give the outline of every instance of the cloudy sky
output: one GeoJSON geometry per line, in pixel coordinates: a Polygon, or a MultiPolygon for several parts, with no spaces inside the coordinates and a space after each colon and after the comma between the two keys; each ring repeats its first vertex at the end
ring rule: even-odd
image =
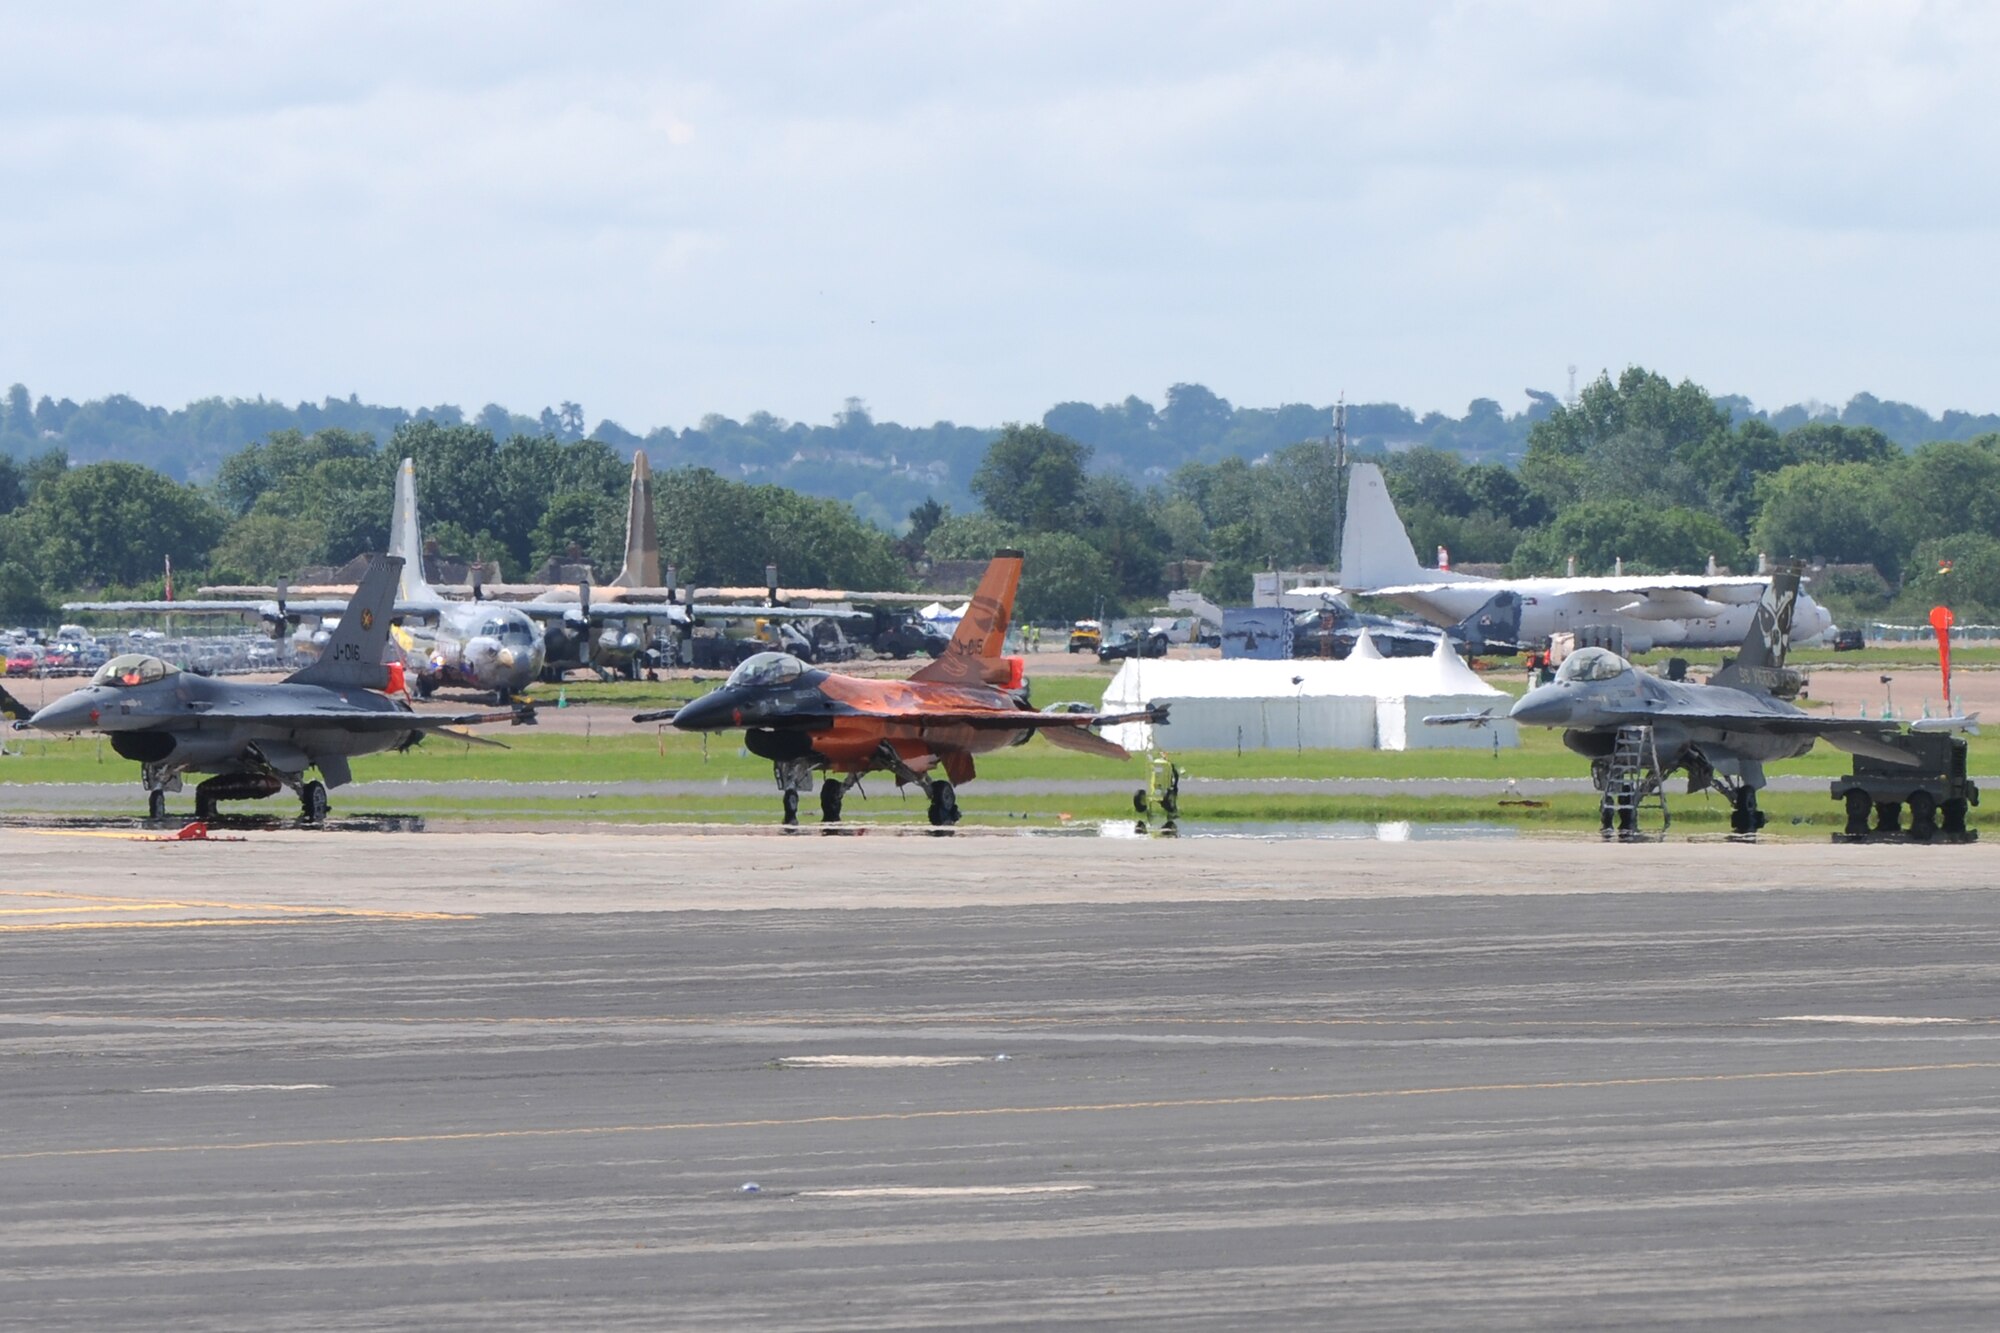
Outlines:
{"type": "Polygon", "coordinates": [[[1458,413],[1478,395],[1521,407],[1524,390],[1635,362],[1770,406],[1868,391],[1931,408],[2000,409],[1994,366],[2000,7],[1982,4],[1416,3],[605,3],[48,5],[0,2],[0,380],[79,400],[119,391],[173,405],[207,394],[538,408],[567,398],[635,430],[755,410],[822,422],[855,394],[884,419],[988,424],[1199,380],[1238,404],[1388,399],[1458,413]]]}

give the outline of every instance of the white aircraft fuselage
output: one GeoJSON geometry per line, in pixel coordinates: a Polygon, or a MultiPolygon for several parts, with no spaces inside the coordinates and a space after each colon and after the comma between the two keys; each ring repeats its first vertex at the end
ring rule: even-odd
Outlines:
{"type": "MultiPolygon", "coordinates": [[[[1499,591],[1510,588],[1522,595],[1521,639],[1529,643],[1545,641],[1552,634],[1586,627],[1615,626],[1622,630],[1627,652],[1643,652],[1653,648],[1732,648],[1741,643],[1754,621],[1761,586],[1710,588],[1705,596],[1692,593],[1685,602],[1604,589],[1601,580],[1546,579],[1482,580],[1386,589],[1368,595],[1385,597],[1438,625],[1452,625],[1475,611],[1499,591]],[[1687,602],[1707,602],[1689,615],[1687,602]]],[[[1808,596],[1799,596],[1793,627],[1797,642],[1809,642],[1832,626],[1831,616],[1808,596]]]]}

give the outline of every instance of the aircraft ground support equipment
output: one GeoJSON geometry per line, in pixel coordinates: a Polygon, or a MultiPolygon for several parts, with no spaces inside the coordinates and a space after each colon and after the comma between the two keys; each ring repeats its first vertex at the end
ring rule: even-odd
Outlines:
{"type": "Polygon", "coordinates": [[[1830,789],[1832,798],[1843,803],[1847,822],[1835,841],[1966,842],[1976,840],[1978,832],[1968,827],[1969,810],[1978,804],[1978,786],[1967,777],[1967,742],[1960,736],[1931,732],[1909,732],[1882,738],[1919,761],[1912,767],[1868,756],[1854,756],[1851,775],[1834,780],[1830,789]]]}
{"type": "Polygon", "coordinates": [[[1642,810],[1657,809],[1662,833],[1672,823],[1664,795],[1664,777],[1652,726],[1630,725],[1618,728],[1612,752],[1597,774],[1600,797],[1601,831],[1626,836],[1638,834],[1642,810]]]}

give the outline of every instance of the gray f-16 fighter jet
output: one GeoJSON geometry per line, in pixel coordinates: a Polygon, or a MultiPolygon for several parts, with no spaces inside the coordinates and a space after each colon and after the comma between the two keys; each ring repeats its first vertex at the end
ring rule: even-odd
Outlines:
{"type": "Polygon", "coordinates": [[[426,734],[440,729],[515,718],[514,712],[417,714],[403,701],[386,694],[396,672],[383,661],[402,560],[389,556],[373,562],[318,659],[279,684],[238,683],[186,673],[156,657],[129,653],[107,661],[89,683],[14,725],[55,733],[100,732],[108,736],[116,754],[140,762],[151,818],[165,817],[167,792],[180,790],[186,770],[215,774],[196,788],[196,817],[213,817],[219,799],[265,798],[285,786],[298,794],[306,821],[323,821],[328,809],[327,790],[350,781],[350,757],[415,745],[426,734]]]}
{"type": "MultiPolygon", "coordinates": [[[[1654,790],[1665,773],[1685,769],[1690,794],[1713,788],[1732,802],[1731,828],[1738,833],[1754,832],[1763,822],[1755,794],[1765,783],[1764,764],[1805,755],[1820,738],[1845,751],[1900,764],[1918,763],[1908,746],[1896,743],[1900,725],[1892,721],[1810,715],[1778,696],[1777,691],[1796,686],[1797,676],[1784,670],[1799,579],[1796,570],[1773,574],[1738,656],[1703,684],[1674,683],[1635,669],[1623,658],[1603,648],[1580,648],[1564,660],[1553,682],[1527,692],[1508,714],[1519,723],[1564,728],[1564,745],[1590,759],[1608,829],[1614,812],[1629,821],[1638,792],[1617,793],[1616,758],[1622,732],[1649,727],[1651,752],[1646,754],[1647,790],[1654,790]]],[[[1425,720],[1478,724],[1486,715],[1455,714],[1425,720]]]]}

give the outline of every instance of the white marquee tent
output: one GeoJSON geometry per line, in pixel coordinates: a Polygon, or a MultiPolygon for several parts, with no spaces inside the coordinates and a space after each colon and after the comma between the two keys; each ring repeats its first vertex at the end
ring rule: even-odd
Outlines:
{"type": "MultiPolygon", "coordinates": [[[[1511,699],[1478,677],[1445,642],[1429,657],[1384,658],[1365,633],[1345,660],[1127,660],[1104,692],[1104,712],[1133,711],[1155,703],[1168,703],[1171,715],[1158,740],[1167,749],[1340,748],[1482,748],[1519,745],[1518,726],[1505,718],[1511,699]],[[1423,716],[1490,709],[1497,719],[1487,727],[1426,727],[1423,716]]],[[[1150,724],[1130,723],[1104,728],[1105,737],[1137,752],[1154,743],[1150,724]]]]}

